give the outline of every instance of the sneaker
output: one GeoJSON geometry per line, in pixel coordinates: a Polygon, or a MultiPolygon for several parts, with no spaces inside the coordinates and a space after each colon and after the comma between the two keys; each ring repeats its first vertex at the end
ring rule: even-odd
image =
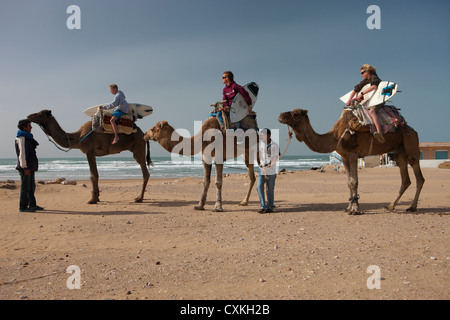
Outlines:
{"type": "Polygon", "coordinates": [[[266,212],[267,213],[271,213],[274,211],[271,209],[266,209],[265,213],[266,212]]]}
{"type": "Polygon", "coordinates": [[[26,208],[22,209],[19,209],[20,212],[34,212],[36,211],[32,208],[26,208]]]}
{"type": "Polygon", "coordinates": [[[31,208],[32,209],[35,211],[40,211],[44,210],[44,208],[39,206],[36,206],[31,208]]]}
{"type": "Polygon", "coordinates": [[[258,212],[259,213],[261,214],[266,213],[266,210],[264,209],[259,209],[258,212]]]}

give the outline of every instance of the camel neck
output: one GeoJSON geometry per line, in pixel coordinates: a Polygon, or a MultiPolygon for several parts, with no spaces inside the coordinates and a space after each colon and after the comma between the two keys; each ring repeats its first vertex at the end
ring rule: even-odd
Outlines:
{"type": "Polygon", "coordinates": [[[337,145],[337,141],[334,135],[331,131],[325,134],[320,134],[316,133],[312,127],[308,118],[306,118],[301,124],[297,124],[295,128],[293,128],[295,132],[296,138],[301,141],[304,141],[307,146],[313,151],[320,153],[329,153],[334,151],[337,145]]]}
{"type": "Polygon", "coordinates": [[[78,134],[74,133],[68,133],[64,131],[54,117],[52,117],[44,128],[47,134],[51,136],[59,146],[66,148],[76,148],[78,144],[80,136],[80,131],[79,129],[78,134]]]}

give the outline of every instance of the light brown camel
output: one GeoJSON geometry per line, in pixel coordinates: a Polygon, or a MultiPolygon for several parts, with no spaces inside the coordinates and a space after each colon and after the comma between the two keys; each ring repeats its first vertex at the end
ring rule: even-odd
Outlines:
{"type": "Polygon", "coordinates": [[[209,118],[204,122],[200,131],[192,137],[188,138],[180,136],[173,127],[169,125],[167,121],[160,121],[152,128],[147,131],[144,137],[146,141],[150,140],[158,142],[161,146],[169,152],[187,156],[191,156],[202,152],[202,161],[204,169],[203,190],[201,198],[198,205],[193,208],[197,210],[204,210],[204,208],[211,179],[212,161],[213,157],[216,171],[215,181],[216,191],[216,202],[213,211],[218,212],[223,211],[222,202],[223,162],[235,158],[242,154],[244,155],[244,161],[248,171],[249,183],[247,193],[240,205],[247,206],[249,199],[255,180],[252,146],[256,145],[258,137],[256,130],[249,129],[245,135],[245,143],[238,147],[234,134],[232,140],[222,137],[222,143],[211,136],[216,134],[223,137],[221,132],[219,123],[216,118],[209,118]],[[254,133],[254,141],[251,134],[254,133]],[[213,148],[213,142],[217,143],[213,148]]]}
{"type": "Polygon", "coordinates": [[[390,152],[394,152],[394,159],[399,167],[402,181],[400,190],[397,198],[385,208],[389,210],[394,210],[400,198],[411,183],[408,171],[408,164],[412,166],[416,179],[416,191],[414,199],[407,211],[416,211],[419,195],[425,181],[420,168],[419,161],[420,156],[418,135],[416,131],[407,125],[397,127],[394,132],[390,132],[384,135],[385,139],[385,144],[380,144],[368,131],[362,132],[356,132],[353,134],[347,129],[348,120],[353,117],[350,111],[343,111],[341,117],[329,132],[324,134],[319,134],[314,131],[307,115],[308,110],[297,109],[291,110],[293,111],[281,113],[278,119],[280,123],[286,124],[293,129],[296,137],[300,142],[304,142],[312,150],[319,153],[329,153],[335,151],[341,155],[347,174],[350,192],[349,207],[345,210],[352,214],[359,214],[358,176],[357,165],[358,158],[370,155],[376,155],[390,152]]]}
{"type": "Polygon", "coordinates": [[[43,110],[29,115],[28,120],[38,124],[48,136],[52,137],[58,145],[65,148],[76,149],[80,149],[87,157],[90,170],[90,178],[93,186],[92,197],[88,204],[95,204],[99,201],[98,173],[96,161],[96,157],[119,153],[125,150],[131,151],[135,160],[139,163],[143,176],[143,182],[141,194],[134,201],[139,202],[143,201],[145,191],[150,175],[146,165],[151,165],[149,145],[147,141],[147,156],[146,153],[146,144],[142,130],[137,127],[137,132],[129,135],[123,134],[119,135],[120,139],[118,143],[113,145],[111,143],[115,135],[92,131],[92,125],[90,121],[82,125],[78,131],[71,133],[66,133],[60,126],[52,114],[50,110],[43,110]]]}

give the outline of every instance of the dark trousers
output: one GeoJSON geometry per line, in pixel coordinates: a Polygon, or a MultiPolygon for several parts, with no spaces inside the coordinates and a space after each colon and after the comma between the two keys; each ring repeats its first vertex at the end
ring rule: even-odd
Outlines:
{"type": "Polygon", "coordinates": [[[18,171],[20,172],[21,179],[20,202],[20,209],[23,210],[23,209],[36,207],[35,190],[36,186],[35,185],[35,172],[30,170],[30,174],[28,175],[24,175],[26,174],[22,171],[18,171]]]}

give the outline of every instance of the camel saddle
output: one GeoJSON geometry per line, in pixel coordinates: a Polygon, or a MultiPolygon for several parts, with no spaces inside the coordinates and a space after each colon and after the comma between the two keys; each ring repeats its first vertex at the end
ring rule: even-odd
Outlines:
{"type": "MultiPolygon", "coordinates": [[[[360,105],[345,112],[342,116],[347,123],[349,129],[356,132],[369,132],[373,133],[376,132],[376,128],[374,122],[371,117],[368,110],[360,105]]],[[[382,105],[376,108],[376,114],[382,128],[382,134],[384,134],[391,131],[400,125],[400,126],[404,126],[406,122],[402,115],[400,114],[399,109],[394,106],[388,105],[382,105]]]]}
{"type": "MultiPolygon", "coordinates": [[[[211,104],[212,107],[214,107],[214,111],[209,114],[209,118],[215,117],[218,121],[221,127],[221,131],[225,132],[228,129],[237,129],[235,123],[231,123],[229,118],[229,114],[224,110],[223,105],[224,101],[219,101],[214,104],[211,104]]],[[[239,121],[241,129],[245,131],[249,129],[254,129],[258,130],[258,126],[256,118],[256,113],[252,111],[248,113],[246,117],[239,121]]]]}
{"type": "MultiPolygon", "coordinates": [[[[116,121],[118,133],[123,133],[128,135],[137,132],[135,124],[132,116],[128,115],[124,115],[116,121]]],[[[112,115],[107,114],[103,114],[103,119],[98,116],[97,118],[95,114],[92,119],[92,123],[93,129],[103,128],[103,133],[113,133],[111,122],[112,115]]]]}

